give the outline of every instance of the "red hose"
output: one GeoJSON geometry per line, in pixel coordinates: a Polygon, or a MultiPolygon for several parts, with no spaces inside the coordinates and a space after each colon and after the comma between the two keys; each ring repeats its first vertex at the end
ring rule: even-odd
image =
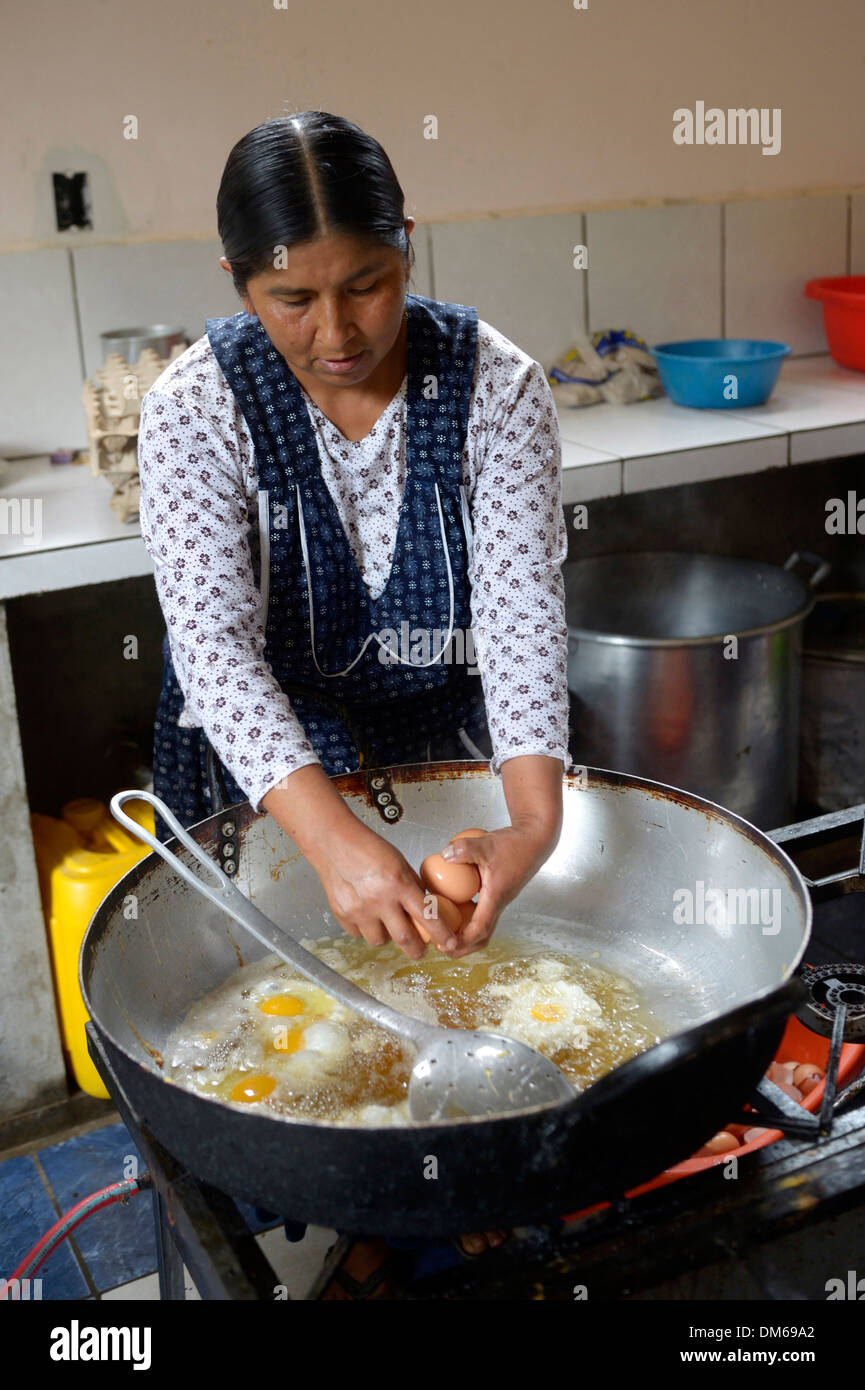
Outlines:
{"type": "Polygon", "coordinates": [[[150,1175],[144,1174],[140,1178],[124,1180],[96,1191],[83,1199],[63,1214],[28,1253],[0,1288],[0,1301],[8,1299],[8,1290],[13,1281],[32,1276],[35,1272],[74,1229],[95,1212],[115,1203],[125,1201],[132,1193],[151,1187],[150,1175]]]}

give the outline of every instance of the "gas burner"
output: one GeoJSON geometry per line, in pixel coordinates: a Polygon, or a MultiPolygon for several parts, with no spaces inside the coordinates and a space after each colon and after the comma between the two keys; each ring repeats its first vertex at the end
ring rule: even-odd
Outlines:
{"type": "Polygon", "coordinates": [[[831,1036],[836,1011],[841,1004],[846,1005],[846,1016],[843,1034],[844,1041],[857,1042],[865,1039],[865,966],[843,962],[814,967],[806,965],[802,968],[801,977],[809,992],[808,997],[799,1008],[796,1015],[801,1022],[813,1031],[824,1036],[831,1036]]]}

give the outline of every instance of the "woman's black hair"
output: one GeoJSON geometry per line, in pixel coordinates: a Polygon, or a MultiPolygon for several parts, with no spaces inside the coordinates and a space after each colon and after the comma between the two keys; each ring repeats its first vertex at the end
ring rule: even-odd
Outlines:
{"type": "Polygon", "coordinates": [[[217,196],[218,231],[238,295],[245,292],[249,278],[273,266],[277,248],[313,241],[331,232],[347,233],[403,250],[413,268],[414,250],[405,228],[404,195],[388,156],[380,144],[352,122],[324,111],[311,110],[269,120],[244,135],[230,151],[217,196]]]}

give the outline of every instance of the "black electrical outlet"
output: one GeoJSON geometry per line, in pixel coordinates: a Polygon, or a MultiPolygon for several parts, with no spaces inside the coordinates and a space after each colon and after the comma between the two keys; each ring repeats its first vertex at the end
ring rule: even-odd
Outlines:
{"type": "Polygon", "coordinates": [[[87,172],[79,173],[53,173],[53,181],[56,219],[58,231],[64,231],[74,227],[85,229],[92,229],[89,195],[87,184],[87,172]]]}

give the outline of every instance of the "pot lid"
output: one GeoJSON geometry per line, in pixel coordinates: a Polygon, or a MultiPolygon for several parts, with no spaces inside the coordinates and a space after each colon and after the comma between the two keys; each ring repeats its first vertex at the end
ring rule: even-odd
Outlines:
{"type": "Polygon", "coordinates": [[[803,651],[805,655],[842,660],[865,661],[865,592],[820,594],[804,628],[803,651]]]}

